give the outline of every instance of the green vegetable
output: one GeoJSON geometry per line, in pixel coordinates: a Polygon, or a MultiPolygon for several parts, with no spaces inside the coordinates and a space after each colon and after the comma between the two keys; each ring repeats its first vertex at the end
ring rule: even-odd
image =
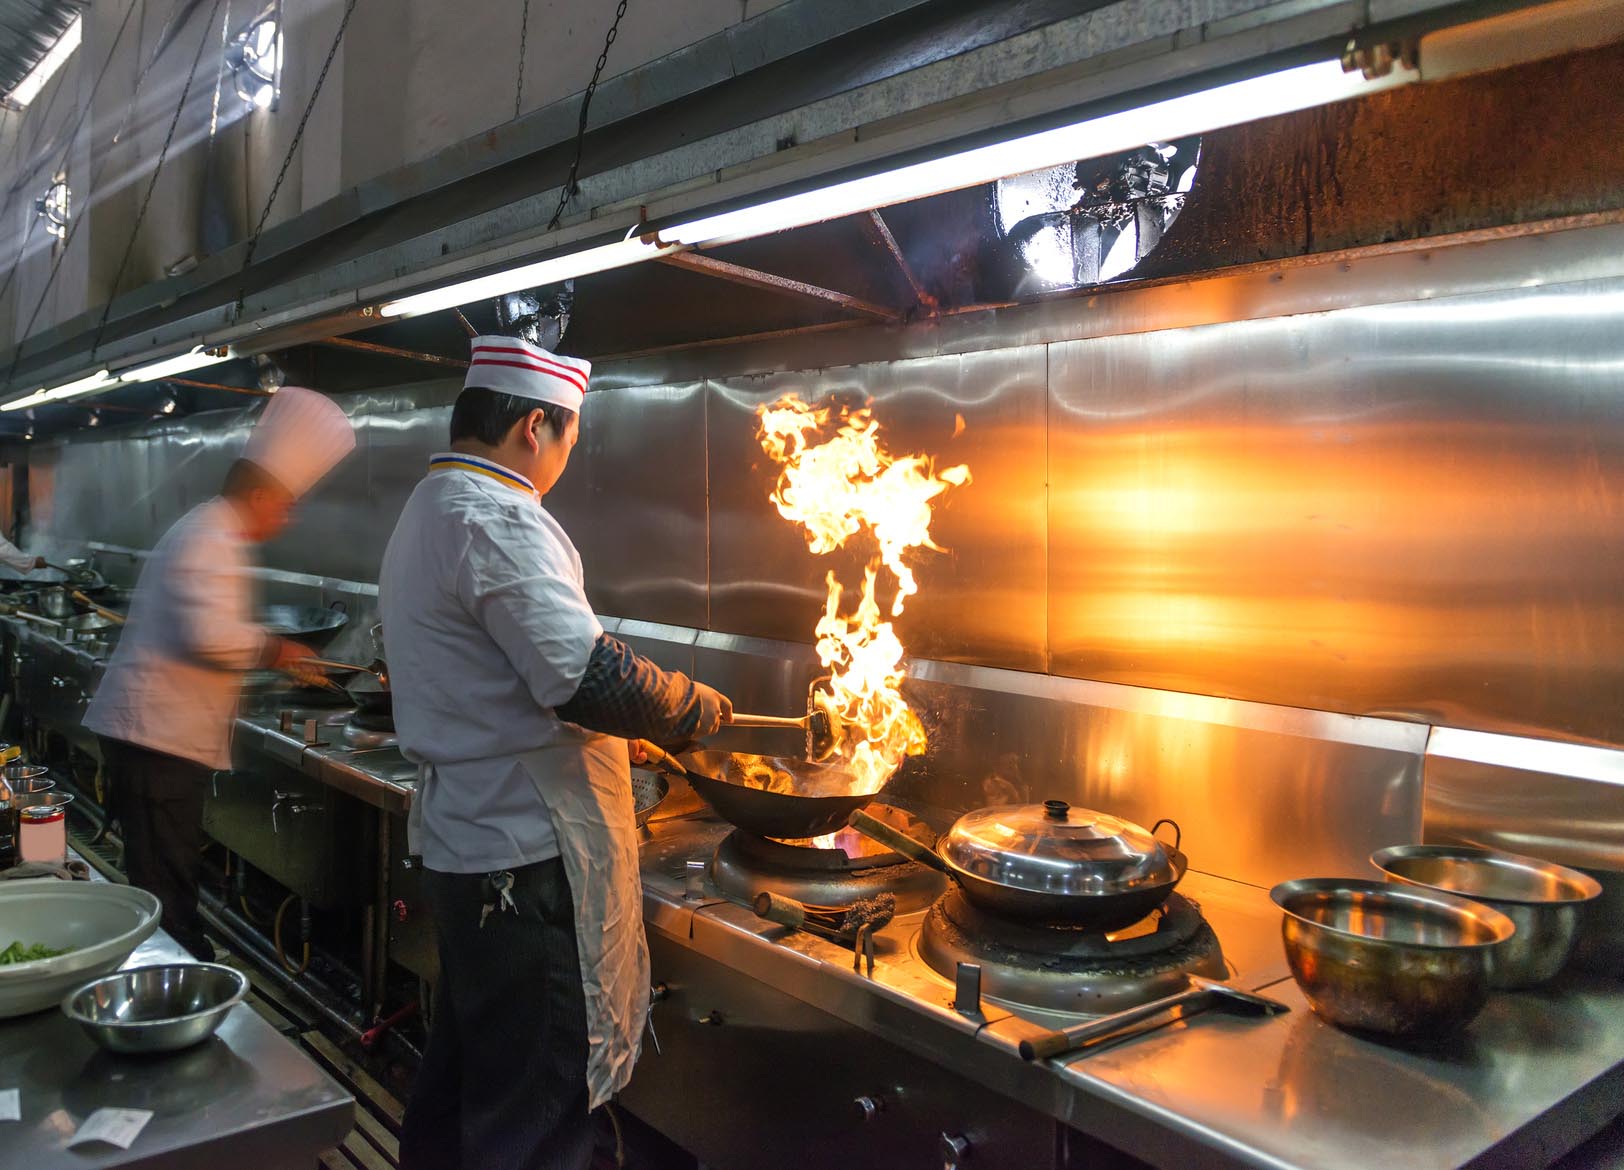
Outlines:
{"type": "Polygon", "coordinates": [[[13,940],[10,945],[0,952],[0,965],[5,965],[40,960],[67,953],[74,948],[53,948],[37,943],[26,947],[19,941],[13,940]]]}

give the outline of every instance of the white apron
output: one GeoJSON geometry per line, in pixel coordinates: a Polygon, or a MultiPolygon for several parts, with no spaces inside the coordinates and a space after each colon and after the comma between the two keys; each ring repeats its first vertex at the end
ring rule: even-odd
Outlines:
{"type": "Polygon", "coordinates": [[[559,783],[545,771],[558,769],[560,752],[544,752],[520,759],[551,815],[574,906],[575,929],[587,1017],[589,1048],[587,1079],[593,1109],[606,1102],[629,1082],[637,1059],[650,1002],[650,963],[643,922],[638,840],[625,741],[599,735],[586,743],[578,758],[585,783],[559,783]]]}

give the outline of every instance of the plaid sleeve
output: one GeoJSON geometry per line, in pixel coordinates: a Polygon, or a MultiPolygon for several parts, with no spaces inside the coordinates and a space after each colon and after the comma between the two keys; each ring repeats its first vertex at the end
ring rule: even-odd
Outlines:
{"type": "Polygon", "coordinates": [[[596,732],[628,738],[644,738],[663,745],[680,744],[694,739],[701,710],[693,682],[682,673],[665,671],[606,633],[596,638],[584,675],[573,697],[554,709],[559,718],[596,732]]]}

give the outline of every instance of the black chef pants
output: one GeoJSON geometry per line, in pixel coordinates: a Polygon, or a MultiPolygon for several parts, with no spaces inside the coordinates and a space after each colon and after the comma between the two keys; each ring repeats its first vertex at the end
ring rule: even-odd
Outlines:
{"type": "Polygon", "coordinates": [[[493,910],[480,925],[487,894],[486,876],[422,871],[424,891],[437,932],[441,972],[435,991],[429,1040],[404,1119],[401,1144],[401,1170],[584,1170],[590,1165],[594,1143],[586,1078],[588,1050],[586,1011],[575,936],[571,895],[562,860],[554,859],[512,870],[515,909],[493,910]]]}
{"type": "Polygon", "coordinates": [[[120,822],[128,882],[155,895],[162,903],[161,927],[196,958],[213,962],[214,952],[204,934],[204,924],[198,909],[200,851],[204,843],[203,804],[212,771],[201,764],[114,739],[102,739],[103,754],[109,773],[109,814],[120,822]]]}

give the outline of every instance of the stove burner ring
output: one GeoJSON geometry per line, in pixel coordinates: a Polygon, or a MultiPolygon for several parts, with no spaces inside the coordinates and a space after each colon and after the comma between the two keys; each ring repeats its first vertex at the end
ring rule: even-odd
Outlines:
{"type": "Polygon", "coordinates": [[[951,889],[927,911],[915,944],[919,955],[937,975],[952,981],[959,962],[975,963],[982,968],[984,993],[1001,1002],[1066,1013],[1096,1016],[1139,1005],[1184,988],[1188,973],[1223,979],[1228,971],[1218,939],[1194,902],[1175,893],[1154,921],[1146,920],[1114,941],[1103,934],[1012,923],[975,910],[957,889],[951,889]]]}
{"type": "Polygon", "coordinates": [[[1104,933],[1072,927],[1027,924],[996,916],[976,908],[955,885],[932,910],[963,934],[987,944],[1030,955],[1083,961],[1101,959],[1115,962],[1149,958],[1163,954],[1196,937],[1206,924],[1196,903],[1175,891],[1154,914],[1111,937],[1104,933]]]}
{"type": "Polygon", "coordinates": [[[357,710],[350,717],[349,723],[356,728],[368,731],[393,733],[396,729],[392,713],[370,713],[357,710]]]}
{"type": "MultiPolygon", "coordinates": [[[[808,874],[850,872],[901,864],[905,859],[895,852],[880,851],[864,856],[853,857],[840,847],[817,847],[808,843],[790,842],[764,837],[738,829],[728,839],[733,841],[741,856],[769,870],[808,874]]],[[[859,842],[867,843],[868,839],[849,831],[859,842]]]]}
{"type": "Polygon", "coordinates": [[[735,830],[720,843],[708,867],[710,877],[726,898],[748,907],[760,892],[770,891],[814,905],[844,905],[885,891],[896,895],[899,915],[923,909],[937,899],[946,880],[935,871],[890,852],[853,860],[840,850],[816,848],[776,841],[735,830]]]}

